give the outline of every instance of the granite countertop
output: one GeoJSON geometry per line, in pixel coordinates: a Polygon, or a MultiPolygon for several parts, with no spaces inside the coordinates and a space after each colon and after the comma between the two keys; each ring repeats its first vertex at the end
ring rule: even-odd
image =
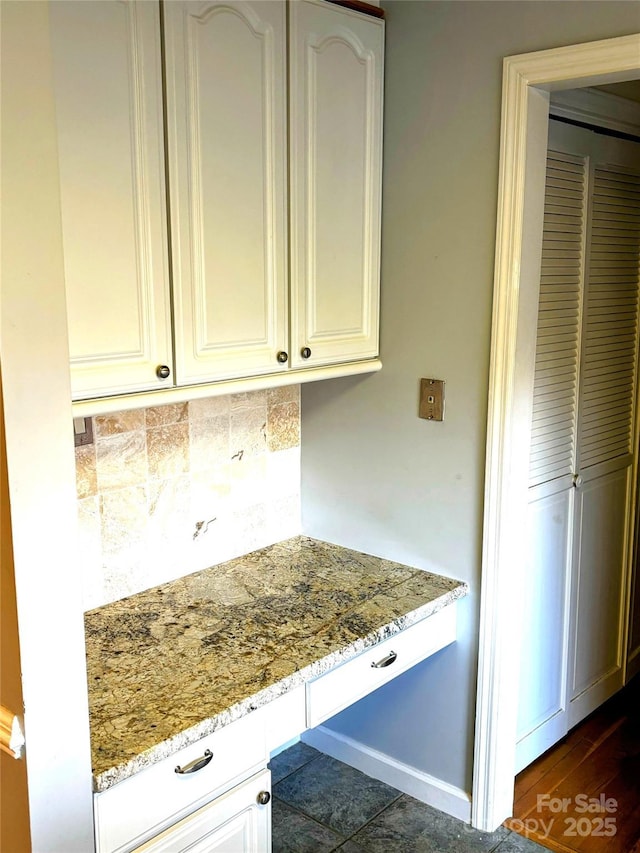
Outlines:
{"type": "Polygon", "coordinates": [[[305,537],[297,537],[88,612],[85,617],[94,790],[101,791],[259,707],[464,596],[469,588],[462,582],[305,537]]]}

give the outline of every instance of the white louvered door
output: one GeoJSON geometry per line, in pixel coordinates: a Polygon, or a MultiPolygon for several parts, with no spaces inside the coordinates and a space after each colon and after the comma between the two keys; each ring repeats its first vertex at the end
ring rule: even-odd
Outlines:
{"type": "Polygon", "coordinates": [[[524,626],[518,728],[517,771],[528,764],[622,686],[626,572],[632,478],[638,318],[638,249],[640,234],[640,146],[551,121],[548,156],[530,461],[529,536],[526,551],[524,626]]]}
{"type": "Polygon", "coordinates": [[[533,406],[528,515],[528,539],[525,549],[523,632],[516,755],[518,772],[567,732],[566,695],[566,649],[568,641],[572,519],[574,500],[578,390],[588,166],[585,158],[548,151],[533,406]]]}
{"type": "MultiPolygon", "coordinates": [[[[605,165],[603,153],[593,154],[590,175],[590,226],[587,234],[584,314],[578,424],[576,505],[574,519],[576,544],[573,557],[571,644],[569,650],[569,728],[577,723],[623,686],[627,572],[629,559],[632,489],[635,447],[636,373],[638,341],[638,293],[640,220],[640,146],[607,139],[607,154],[615,148],[616,165],[605,165]]],[[[603,137],[597,137],[600,147],[604,147],[603,137]]]]}

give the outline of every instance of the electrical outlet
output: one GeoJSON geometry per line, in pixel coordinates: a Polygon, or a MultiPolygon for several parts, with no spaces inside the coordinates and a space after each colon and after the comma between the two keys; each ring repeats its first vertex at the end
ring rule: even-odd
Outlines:
{"type": "Polygon", "coordinates": [[[422,378],[420,382],[419,417],[424,419],[436,421],[443,421],[444,417],[444,388],[445,382],[442,380],[422,378]]]}
{"type": "Polygon", "coordinates": [[[74,442],[75,446],[82,446],[93,443],[93,437],[92,418],[77,417],[73,419],[74,433],[74,442]]]}

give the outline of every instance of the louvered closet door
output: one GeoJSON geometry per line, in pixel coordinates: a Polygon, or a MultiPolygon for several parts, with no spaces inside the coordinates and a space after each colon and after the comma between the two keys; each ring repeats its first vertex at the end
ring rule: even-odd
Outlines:
{"type": "Polygon", "coordinates": [[[574,498],[573,477],[575,466],[581,312],[588,167],[585,158],[549,151],[547,161],[544,217],[530,459],[528,521],[528,541],[525,550],[523,633],[519,703],[516,772],[523,768],[566,733],[566,648],[569,621],[570,547],[574,498]]]}
{"type": "Polygon", "coordinates": [[[547,168],[530,462],[528,543],[526,553],[524,625],[516,770],[523,768],[622,686],[623,635],[632,472],[637,349],[638,283],[638,249],[640,225],[640,147],[551,120],[547,168]]]}
{"type": "Polygon", "coordinates": [[[569,654],[569,726],[576,724],[624,685],[624,636],[632,496],[638,332],[638,290],[640,221],[640,146],[599,136],[591,142],[593,152],[590,173],[590,224],[586,242],[587,261],[578,424],[577,468],[579,476],[576,497],[574,532],[576,540],[573,568],[571,643],[569,654]]]}
{"type": "Polygon", "coordinates": [[[530,462],[530,488],[560,479],[562,486],[566,477],[572,478],[575,467],[577,402],[583,267],[583,241],[585,214],[587,167],[585,159],[550,151],[547,160],[544,225],[540,285],[530,462]]]}

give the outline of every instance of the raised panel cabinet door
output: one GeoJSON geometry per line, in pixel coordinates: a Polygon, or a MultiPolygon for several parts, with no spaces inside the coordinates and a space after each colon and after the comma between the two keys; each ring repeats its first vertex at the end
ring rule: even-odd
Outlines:
{"type": "Polygon", "coordinates": [[[270,772],[265,770],[209,803],[141,846],[135,848],[134,853],[218,853],[271,853],[271,825],[270,772]],[[262,805],[258,799],[261,794],[269,794],[269,801],[262,805]]]}
{"type": "Polygon", "coordinates": [[[287,361],[279,353],[287,353],[286,173],[285,4],[276,0],[218,0],[165,3],[166,82],[169,174],[177,377],[179,385],[287,370],[287,361]]]}
{"type": "Polygon", "coordinates": [[[300,367],[371,358],[378,356],[383,70],[384,21],[318,0],[297,0],[290,5],[291,283],[291,366],[300,367]]]}
{"type": "Polygon", "coordinates": [[[59,156],[65,279],[67,296],[72,388],[74,400],[156,388],[173,382],[156,375],[159,364],[172,368],[164,168],[162,85],[159,3],[130,0],[97,0],[93,2],[59,1],[50,5],[59,156]]]}

